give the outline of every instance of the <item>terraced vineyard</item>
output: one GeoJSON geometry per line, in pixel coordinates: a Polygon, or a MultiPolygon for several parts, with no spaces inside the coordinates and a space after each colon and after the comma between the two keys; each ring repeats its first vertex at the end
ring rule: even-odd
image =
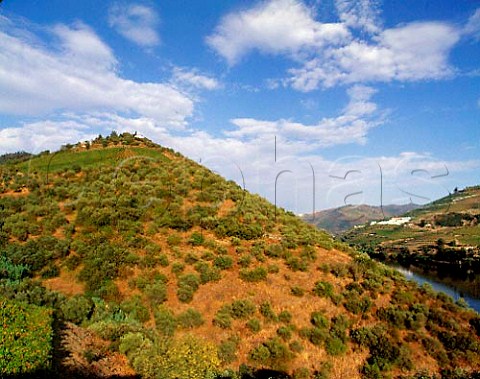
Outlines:
{"type": "Polygon", "coordinates": [[[460,281],[459,286],[475,296],[480,296],[480,244],[480,187],[476,186],[457,191],[451,195],[436,201],[428,205],[405,214],[412,219],[408,223],[401,225],[367,225],[361,228],[351,230],[343,235],[343,240],[379,259],[409,265],[413,265],[430,272],[438,273],[442,276],[447,276],[460,281]]]}

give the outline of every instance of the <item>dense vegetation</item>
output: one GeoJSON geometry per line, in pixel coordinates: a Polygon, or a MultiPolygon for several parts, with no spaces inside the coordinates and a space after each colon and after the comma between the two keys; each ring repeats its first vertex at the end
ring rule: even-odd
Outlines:
{"type": "Polygon", "coordinates": [[[0,375],[11,374],[20,374],[35,371],[44,371],[49,370],[52,345],[52,321],[51,312],[47,309],[14,301],[0,300],[0,323],[2,326],[2,333],[0,337],[0,375]]]}
{"type": "Polygon", "coordinates": [[[105,348],[80,350],[81,368],[99,367],[113,354],[124,354],[133,369],[144,378],[254,378],[259,368],[284,372],[295,378],[333,378],[432,377],[456,370],[459,379],[480,368],[480,316],[425,286],[419,289],[402,276],[343,245],[282,209],[276,211],[271,204],[170,150],[133,135],[112,133],[109,137],[65,147],[59,153],[43,153],[27,162],[0,165],[0,289],[3,317],[13,320],[6,334],[11,351],[26,348],[26,354],[40,351],[30,363],[11,359],[3,374],[63,368],[61,364],[52,365],[52,317],[60,321],[55,329],[74,324],[104,342],[105,348]]]}
{"type": "Polygon", "coordinates": [[[11,153],[0,155],[0,164],[12,163],[16,163],[24,161],[31,159],[33,155],[29,153],[22,151],[21,152],[11,153]]]}

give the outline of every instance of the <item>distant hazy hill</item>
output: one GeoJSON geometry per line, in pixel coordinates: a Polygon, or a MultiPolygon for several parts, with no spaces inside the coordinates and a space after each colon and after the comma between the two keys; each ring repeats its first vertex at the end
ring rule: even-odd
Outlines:
{"type": "Polygon", "coordinates": [[[288,378],[403,378],[436,377],[442,369],[442,379],[473,377],[449,372],[454,369],[480,370],[480,317],[426,288],[419,288],[395,271],[380,264],[285,211],[177,153],[132,134],[112,135],[68,146],[55,153],[45,152],[24,162],[10,161],[0,164],[0,324],[0,377],[36,378],[53,368],[57,372],[41,377],[58,378],[227,379],[288,378]]]}
{"type": "Polygon", "coordinates": [[[371,221],[375,221],[400,215],[415,209],[421,206],[414,204],[406,204],[404,205],[389,205],[383,206],[383,212],[381,206],[359,205],[348,205],[337,208],[328,209],[315,213],[315,218],[311,215],[304,215],[302,219],[318,227],[334,234],[338,234],[348,230],[357,225],[360,225],[371,221]]]}

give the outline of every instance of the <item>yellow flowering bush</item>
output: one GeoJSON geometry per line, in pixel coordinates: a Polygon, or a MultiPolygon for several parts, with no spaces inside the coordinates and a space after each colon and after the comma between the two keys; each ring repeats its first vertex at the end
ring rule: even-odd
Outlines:
{"type": "Polygon", "coordinates": [[[51,355],[51,345],[53,332],[52,327],[52,314],[51,310],[40,307],[7,300],[0,300],[0,323],[1,327],[0,338],[0,376],[24,373],[32,373],[41,370],[45,370],[49,368],[51,355]]]}
{"type": "MultiPolygon", "coordinates": [[[[135,336],[131,335],[132,345],[142,346],[135,353],[131,352],[128,355],[131,360],[133,368],[144,378],[151,379],[214,379],[219,368],[220,364],[216,347],[214,344],[190,335],[185,336],[179,339],[158,341],[154,346],[144,342],[140,336],[135,336]]],[[[121,342],[127,342],[126,339],[121,342]]]]}

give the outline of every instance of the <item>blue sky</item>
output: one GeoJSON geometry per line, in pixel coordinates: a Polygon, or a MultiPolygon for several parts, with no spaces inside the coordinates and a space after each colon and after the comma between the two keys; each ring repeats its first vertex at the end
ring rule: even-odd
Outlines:
{"type": "Polygon", "coordinates": [[[343,205],[366,203],[379,205],[381,191],[384,203],[426,202],[447,194],[455,187],[480,184],[480,1],[472,0],[287,0],[247,1],[224,0],[108,1],[38,0],[22,1],[4,0],[0,5],[0,154],[21,150],[33,152],[59,148],[62,144],[86,140],[115,131],[136,131],[162,145],[171,147],[233,180],[251,190],[275,202],[275,181],[277,185],[277,204],[300,214],[316,210],[343,205]]]}

